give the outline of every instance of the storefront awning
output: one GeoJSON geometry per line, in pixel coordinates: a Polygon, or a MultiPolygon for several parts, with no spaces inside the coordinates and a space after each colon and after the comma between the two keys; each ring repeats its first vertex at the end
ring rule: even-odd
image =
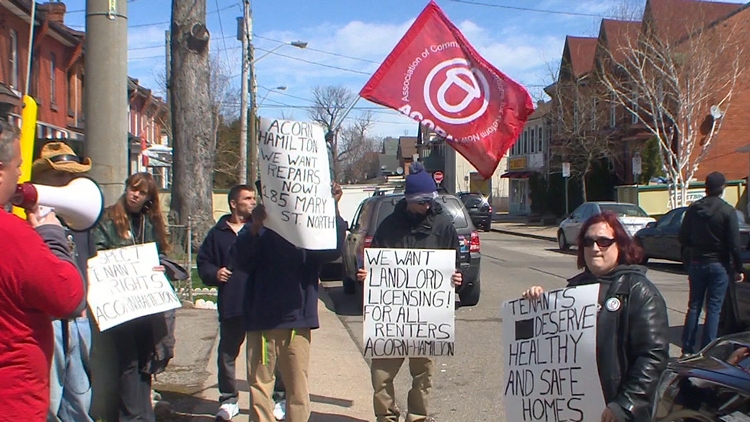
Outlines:
{"type": "Polygon", "coordinates": [[[530,177],[535,172],[527,171],[509,171],[500,176],[502,177],[500,178],[519,179],[526,179],[530,177]]]}

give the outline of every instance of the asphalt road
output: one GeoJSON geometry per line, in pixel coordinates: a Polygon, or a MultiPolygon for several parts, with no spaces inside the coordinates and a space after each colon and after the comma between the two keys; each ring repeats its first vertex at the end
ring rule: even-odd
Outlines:
{"type": "MultiPolygon", "coordinates": [[[[441,422],[464,420],[479,421],[506,421],[503,408],[503,351],[501,347],[501,330],[500,307],[505,300],[517,298],[528,286],[537,284],[549,289],[564,287],[566,279],[578,273],[575,264],[575,250],[563,253],[556,250],[556,243],[490,232],[481,234],[482,267],[481,272],[482,294],[478,306],[458,308],[456,312],[456,343],[455,356],[436,358],[435,373],[429,408],[431,413],[441,422]]],[[[678,263],[655,261],[649,264],[649,276],[665,297],[669,310],[673,356],[679,355],[680,336],[687,302],[687,277],[678,263]]],[[[323,282],[334,303],[335,310],[349,331],[352,338],[362,351],[362,314],[354,298],[343,294],[340,281],[323,282]]],[[[405,363],[396,380],[397,401],[402,409],[406,409],[406,397],[411,384],[408,367],[405,363]]],[[[370,379],[362,379],[362,383],[369,383],[370,379]]]]}

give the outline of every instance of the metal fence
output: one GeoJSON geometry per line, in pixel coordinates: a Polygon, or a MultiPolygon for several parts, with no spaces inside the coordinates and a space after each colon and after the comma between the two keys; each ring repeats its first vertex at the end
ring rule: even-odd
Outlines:
{"type": "Polygon", "coordinates": [[[193,301],[193,269],[194,265],[193,258],[193,251],[191,239],[192,237],[192,221],[189,217],[187,225],[175,225],[171,224],[167,225],[169,240],[171,248],[169,255],[170,258],[187,270],[188,276],[187,280],[177,281],[173,281],[175,290],[181,300],[193,301]]]}

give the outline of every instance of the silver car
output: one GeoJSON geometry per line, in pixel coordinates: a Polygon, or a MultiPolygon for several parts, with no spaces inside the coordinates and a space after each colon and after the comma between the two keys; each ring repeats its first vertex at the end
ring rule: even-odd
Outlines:
{"type": "Polygon", "coordinates": [[[606,202],[586,202],[577,208],[564,220],[560,224],[557,236],[558,243],[560,250],[567,250],[572,245],[576,245],[580,230],[585,221],[594,215],[600,214],[604,211],[611,211],[615,213],[629,234],[632,236],[639,230],[643,228],[650,222],[655,222],[654,218],[648,216],[646,212],[635,204],[628,203],[606,202]]]}

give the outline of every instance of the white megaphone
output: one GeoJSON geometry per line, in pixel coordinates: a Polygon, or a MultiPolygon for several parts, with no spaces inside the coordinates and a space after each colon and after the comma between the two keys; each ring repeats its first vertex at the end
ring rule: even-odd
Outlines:
{"type": "Polygon", "coordinates": [[[13,205],[27,210],[31,210],[38,206],[42,215],[52,209],[68,228],[74,231],[85,231],[94,227],[102,216],[104,209],[104,201],[103,194],[97,183],[88,177],[78,177],[65,186],[59,187],[28,183],[18,185],[16,192],[11,201],[13,205]]]}

